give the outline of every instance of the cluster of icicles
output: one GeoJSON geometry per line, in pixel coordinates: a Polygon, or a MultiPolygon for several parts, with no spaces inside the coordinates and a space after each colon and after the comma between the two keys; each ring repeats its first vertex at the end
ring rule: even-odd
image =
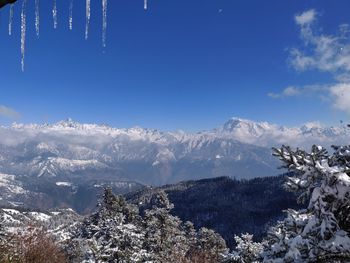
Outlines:
{"type": "MultiPolygon", "coordinates": [[[[27,25],[26,22],[26,10],[27,0],[23,0],[22,4],[21,15],[21,65],[22,71],[24,71],[25,61],[26,30],[27,25]]],[[[107,10],[108,0],[101,0],[102,2],[102,46],[106,48],[106,42],[107,20],[107,10]]],[[[39,37],[40,31],[40,0],[35,0],[35,29],[37,37],[39,37]]],[[[86,0],[86,16],[85,35],[85,39],[88,39],[89,32],[89,28],[91,12],[91,0],[86,0]]],[[[53,0],[53,6],[52,10],[53,24],[54,29],[56,29],[58,25],[57,6],[57,0],[53,0]]],[[[73,28],[73,10],[74,0],[70,0],[69,9],[69,22],[68,20],[69,29],[72,30],[73,28]]],[[[12,28],[14,13],[14,4],[10,4],[9,23],[9,27],[8,29],[9,35],[12,35],[12,28]]],[[[144,9],[147,10],[148,8],[148,0],[144,0],[144,9]]]]}

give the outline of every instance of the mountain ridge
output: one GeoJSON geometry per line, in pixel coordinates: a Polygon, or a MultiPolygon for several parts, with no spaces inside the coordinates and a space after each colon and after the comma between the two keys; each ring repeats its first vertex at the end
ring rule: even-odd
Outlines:
{"type": "Polygon", "coordinates": [[[79,123],[69,119],[52,124],[19,124],[15,123],[11,126],[0,126],[0,173],[14,176],[15,180],[6,181],[13,182],[12,189],[21,185],[23,178],[37,178],[33,181],[48,180],[52,183],[63,182],[74,185],[91,181],[101,181],[106,180],[111,182],[134,181],[144,185],[159,185],[186,180],[227,176],[245,179],[276,175],[280,173],[277,168],[280,164],[271,154],[271,147],[286,144],[296,147],[307,148],[314,144],[321,144],[328,147],[333,144],[344,144],[350,137],[350,131],[346,126],[330,127],[323,126],[317,123],[309,123],[296,128],[238,118],[231,118],[221,126],[211,130],[194,133],[187,133],[183,131],[171,132],[136,127],[130,128],[115,128],[105,125],[79,123]]]}

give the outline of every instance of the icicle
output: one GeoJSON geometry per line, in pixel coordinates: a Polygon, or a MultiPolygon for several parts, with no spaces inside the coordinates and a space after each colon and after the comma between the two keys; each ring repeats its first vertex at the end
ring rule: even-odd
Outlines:
{"type": "Polygon", "coordinates": [[[69,29],[72,30],[73,28],[73,6],[74,0],[70,0],[69,13],[69,29]]]}
{"type": "Polygon", "coordinates": [[[102,0],[102,7],[103,15],[102,36],[102,46],[105,47],[106,47],[106,39],[107,23],[107,10],[108,0],[102,0]]]}
{"type": "Polygon", "coordinates": [[[10,6],[9,21],[9,26],[8,28],[10,37],[12,34],[12,28],[13,20],[14,10],[14,6],[12,3],[10,6]]]}
{"type": "Polygon", "coordinates": [[[85,35],[85,39],[88,39],[89,29],[90,20],[91,12],[91,0],[86,0],[86,20],[85,35]]]}
{"type": "Polygon", "coordinates": [[[22,6],[21,19],[21,63],[22,71],[24,71],[25,50],[26,34],[26,0],[23,0],[22,6]]]}
{"type": "Polygon", "coordinates": [[[144,9],[147,10],[148,8],[148,0],[144,0],[144,9]]]}
{"type": "Polygon", "coordinates": [[[54,30],[55,28],[56,30],[58,22],[57,21],[57,2],[58,1],[54,0],[52,13],[53,15],[54,30]]]}
{"type": "Polygon", "coordinates": [[[36,34],[38,38],[40,34],[40,0],[35,0],[35,24],[36,34]]]}

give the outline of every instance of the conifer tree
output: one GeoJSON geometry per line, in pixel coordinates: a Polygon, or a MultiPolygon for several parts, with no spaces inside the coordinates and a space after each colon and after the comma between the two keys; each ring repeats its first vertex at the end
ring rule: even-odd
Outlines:
{"type": "Polygon", "coordinates": [[[293,151],[290,147],[284,146],[280,149],[274,149],[274,154],[282,160],[285,168],[294,173],[293,176],[289,177],[286,186],[287,189],[299,193],[299,202],[308,202],[308,208],[297,211],[290,209],[287,212],[287,218],[271,229],[267,240],[268,244],[263,254],[264,258],[264,262],[350,262],[350,256],[350,167],[350,146],[338,147],[334,147],[334,153],[329,155],[325,148],[318,146],[313,146],[311,154],[299,149],[293,151]]]}
{"type": "Polygon", "coordinates": [[[185,233],[181,228],[181,220],[177,217],[171,215],[170,212],[173,207],[164,191],[161,191],[151,197],[150,204],[152,205],[152,209],[146,210],[144,220],[145,224],[146,238],[145,248],[150,254],[154,256],[153,261],[161,263],[166,262],[172,263],[179,262],[179,258],[184,258],[189,247],[186,241],[185,233]]]}
{"type": "Polygon", "coordinates": [[[70,248],[68,250],[72,256],[71,259],[72,262],[90,261],[95,262],[117,262],[121,263],[140,262],[146,257],[146,253],[142,248],[144,240],[144,233],[141,224],[141,219],[138,214],[138,210],[136,206],[127,203],[123,197],[113,195],[111,188],[106,188],[99,206],[98,211],[86,219],[75,231],[73,239],[70,242],[70,248]],[[78,258],[75,254],[79,254],[78,258]]]}
{"type": "Polygon", "coordinates": [[[261,257],[260,255],[263,249],[263,244],[258,242],[254,242],[253,239],[253,235],[247,234],[242,234],[241,236],[237,236],[237,235],[234,237],[236,242],[236,247],[234,251],[226,256],[224,263],[254,263],[259,262],[261,261],[261,257]]]}

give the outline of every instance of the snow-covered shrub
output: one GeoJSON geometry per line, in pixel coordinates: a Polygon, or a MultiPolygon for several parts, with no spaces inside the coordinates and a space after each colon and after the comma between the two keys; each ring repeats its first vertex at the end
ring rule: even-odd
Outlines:
{"type": "Polygon", "coordinates": [[[253,241],[253,235],[251,235],[247,233],[248,234],[243,234],[240,236],[236,236],[234,237],[237,245],[236,246],[235,250],[226,256],[226,260],[223,262],[228,263],[250,263],[257,262],[261,259],[260,255],[263,249],[263,247],[262,243],[256,242],[253,241]]]}
{"type": "Polygon", "coordinates": [[[118,262],[122,263],[143,262],[147,254],[143,248],[144,236],[145,234],[141,225],[141,220],[136,206],[129,204],[120,196],[113,195],[111,188],[106,188],[102,200],[99,204],[99,209],[74,230],[73,237],[69,242],[67,248],[71,262],[118,262]]]}
{"type": "Polygon", "coordinates": [[[84,222],[76,226],[72,233],[72,237],[67,243],[66,250],[69,256],[70,262],[112,262],[127,263],[138,262],[161,263],[186,263],[190,262],[211,263],[217,263],[226,249],[225,241],[215,232],[207,229],[195,230],[192,223],[188,222],[184,224],[179,218],[169,214],[173,207],[164,191],[159,191],[150,198],[150,208],[144,211],[143,217],[140,215],[138,208],[134,205],[127,203],[123,197],[113,195],[111,189],[107,188],[99,205],[98,211],[86,218],[84,222]],[[201,261],[195,261],[195,259],[200,256],[201,261]]]}

